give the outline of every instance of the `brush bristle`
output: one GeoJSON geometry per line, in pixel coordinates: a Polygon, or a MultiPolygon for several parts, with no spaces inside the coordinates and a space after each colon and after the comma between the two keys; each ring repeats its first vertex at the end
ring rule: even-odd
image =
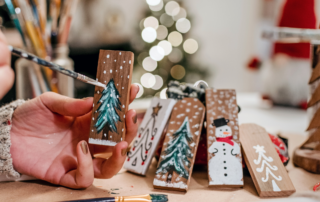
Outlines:
{"type": "Polygon", "coordinates": [[[168,200],[168,196],[163,194],[150,194],[150,195],[152,202],[167,202],[168,200]]]}

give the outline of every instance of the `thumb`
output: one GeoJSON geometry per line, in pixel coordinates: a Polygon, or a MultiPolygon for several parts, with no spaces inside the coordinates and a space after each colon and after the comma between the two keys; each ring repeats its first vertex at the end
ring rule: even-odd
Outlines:
{"type": "Polygon", "coordinates": [[[72,170],[67,173],[62,177],[60,181],[60,185],[62,185],[68,187],[77,189],[90,187],[89,186],[93,183],[94,177],[94,173],[92,159],[88,146],[87,142],[86,141],[82,141],[78,143],[76,150],[77,155],[78,165],[76,170],[72,170]]]}
{"type": "Polygon", "coordinates": [[[80,116],[86,114],[92,110],[93,98],[81,99],[76,99],[70,98],[56,93],[50,92],[49,92],[42,94],[40,97],[40,99],[45,106],[51,111],[61,115],[70,116],[75,116],[73,117],[80,116]]]}

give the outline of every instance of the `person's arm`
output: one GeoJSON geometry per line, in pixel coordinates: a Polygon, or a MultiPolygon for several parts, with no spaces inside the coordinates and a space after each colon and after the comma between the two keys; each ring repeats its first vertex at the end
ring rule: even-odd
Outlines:
{"type": "Polygon", "coordinates": [[[8,49],[7,43],[5,37],[1,31],[0,32],[0,101],[4,96],[11,88],[13,84],[14,80],[14,73],[11,67],[10,66],[11,58],[11,54],[9,50],[8,49]]]}

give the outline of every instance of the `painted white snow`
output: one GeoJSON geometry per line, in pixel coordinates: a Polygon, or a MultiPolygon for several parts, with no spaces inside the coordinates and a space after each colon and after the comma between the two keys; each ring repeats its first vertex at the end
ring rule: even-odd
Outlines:
{"type": "Polygon", "coordinates": [[[167,187],[171,187],[176,188],[185,189],[187,188],[187,184],[185,184],[185,183],[181,181],[176,183],[175,182],[173,183],[167,183],[166,181],[162,181],[157,179],[154,179],[153,184],[156,186],[167,187]]]}
{"type": "Polygon", "coordinates": [[[278,187],[278,186],[274,180],[272,180],[273,191],[278,192],[282,190],[278,187]]]}
{"type": "Polygon", "coordinates": [[[118,143],[111,141],[107,140],[103,140],[99,139],[89,138],[89,143],[92,144],[104,145],[109,146],[114,146],[118,143]]]}

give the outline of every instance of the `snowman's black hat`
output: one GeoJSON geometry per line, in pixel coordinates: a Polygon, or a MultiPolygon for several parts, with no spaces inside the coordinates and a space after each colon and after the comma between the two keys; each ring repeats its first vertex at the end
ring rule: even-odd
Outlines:
{"type": "Polygon", "coordinates": [[[230,121],[228,119],[222,118],[218,118],[220,119],[215,119],[212,124],[213,126],[220,127],[226,125],[228,125],[226,124],[230,121]]]}

